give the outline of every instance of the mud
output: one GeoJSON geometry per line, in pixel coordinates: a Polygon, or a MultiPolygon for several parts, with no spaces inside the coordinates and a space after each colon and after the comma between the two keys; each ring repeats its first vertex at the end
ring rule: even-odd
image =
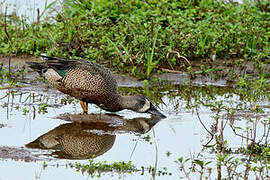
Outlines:
{"type": "MultiPolygon", "coordinates": [[[[151,79],[158,79],[165,83],[169,83],[181,85],[191,84],[192,85],[204,85],[227,86],[233,86],[233,83],[236,77],[247,74],[251,77],[260,72],[254,66],[252,62],[244,61],[244,63],[239,64],[235,64],[235,60],[226,60],[225,62],[221,60],[214,62],[209,63],[203,60],[199,61],[192,61],[192,65],[193,69],[189,72],[180,70],[180,71],[165,69],[160,69],[165,73],[159,74],[153,74],[151,79]],[[198,72],[202,71],[201,65],[205,65],[205,70],[210,69],[215,69],[214,72],[208,73],[198,72]]],[[[29,56],[23,56],[21,57],[12,57],[9,61],[9,57],[4,57],[0,58],[0,63],[1,61],[6,69],[9,66],[13,67],[15,65],[19,67],[25,66],[25,62],[34,61],[40,61],[40,58],[29,56]]],[[[129,75],[114,74],[119,86],[128,87],[143,87],[143,82],[129,75]]],[[[27,67],[27,70],[31,73],[28,73],[27,78],[32,79],[38,75],[27,67]]],[[[270,72],[270,64],[264,64],[260,71],[264,71],[265,73],[270,72]]],[[[153,85],[161,83],[159,82],[153,84],[153,85]]]]}

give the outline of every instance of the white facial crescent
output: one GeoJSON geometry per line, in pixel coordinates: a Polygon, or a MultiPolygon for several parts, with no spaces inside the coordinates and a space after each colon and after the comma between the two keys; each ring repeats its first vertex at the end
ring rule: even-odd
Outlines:
{"type": "Polygon", "coordinates": [[[145,112],[150,108],[150,104],[149,100],[145,99],[145,103],[143,107],[140,109],[139,108],[139,112],[145,112]]]}

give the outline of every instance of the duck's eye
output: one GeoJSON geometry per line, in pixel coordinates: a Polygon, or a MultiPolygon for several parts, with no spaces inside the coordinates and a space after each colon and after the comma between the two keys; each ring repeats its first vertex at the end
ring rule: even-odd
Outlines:
{"type": "Polygon", "coordinates": [[[147,112],[145,111],[149,110],[150,106],[150,102],[147,100],[143,100],[145,101],[141,101],[140,104],[140,112],[147,112]]]}
{"type": "Polygon", "coordinates": [[[144,100],[140,100],[138,103],[138,105],[142,107],[145,103],[145,101],[144,100]]]}
{"type": "Polygon", "coordinates": [[[46,73],[48,69],[42,69],[41,72],[41,74],[45,74],[46,73]]]}

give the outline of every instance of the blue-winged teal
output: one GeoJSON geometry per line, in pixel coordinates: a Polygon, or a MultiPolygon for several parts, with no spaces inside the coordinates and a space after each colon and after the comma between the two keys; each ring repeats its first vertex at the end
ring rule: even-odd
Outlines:
{"type": "Polygon", "coordinates": [[[43,75],[50,84],[57,89],[64,93],[72,96],[80,100],[80,103],[85,114],[88,112],[88,103],[93,103],[105,110],[113,112],[119,111],[124,109],[128,109],[132,110],[136,112],[145,113],[149,113],[163,118],[167,117],[158,111],[152,103],[146,97],[142,95],[130,96],[123,96],[118,93],[118,88],[117,83],[112,74],[108,69],[103,66],[96,63],[80,59],[65,59],[53,57],[42,56],[44,61],[45,62],[28,62],[29,66],[43,75]]]}

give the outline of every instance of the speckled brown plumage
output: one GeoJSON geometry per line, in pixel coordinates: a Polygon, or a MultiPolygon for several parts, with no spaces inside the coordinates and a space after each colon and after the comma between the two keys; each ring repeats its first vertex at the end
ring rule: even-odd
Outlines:
{"type": "Polygon", "coordinates": [[[48,82],[63,93],[70,95],[80,100],[84,113],[87,113],[87,102],[88,103],[93,103],[97,105],[103,109],[113,112],[118,111],[125,109],[129,109],[138,112],[142,113],[147,112],[163,118],[167,116],[165,116],[157,110],[151,102],[146,97],[142,95],[130,96],[121,96],[118,92],[118,88],[117,83],[112,74],[111,71],[103,66],[96,63],[84,60],[78,59],[74,59],[68,60],[60,58],[43,56],[44,62],[29,62],[30,67],[40,73],[44,75],[48,82]],[[85,106],[83,102],[86,102],[85,106]]]}
{"type": "MultiPolygon", "coordinates": [[[[117,83],[112,74],[108,69],[101,65],[89,61],[76,59],[77,60],[67,60],[59,58],[45,57],[50,59],[43,64],[47,69],[44,75],[48,82],[63,93],[70,95],[84,102],[97,104],[99,106],[104,109],[112,112],[122,110],[123,108],[120,101],[121,97],[118,92],[118,88],[117,83]],[[61,71],[65,71],[65,75],[61,75],[61,71]]],[[[29,65],[33,67],[33,63],[29,65]]]]}
{"type": "Polygon", "coordinates": [[[83,102],[92,103],[96,104],[106,110],[113,111],[117,111],[122,110],[121,106],[119,102],[120,95],[118,93],[118,88],[116,80],[113,77],[110,71],[106,68],[100,65],[93,63],[87,64],[79,64],[75,67],[68,70],[67,69],[66,76],[58,80],[54,79],[50,81],[50,77],[58,77],[53,74],[49,73],[46,75],[52,85],[64,93],[75,97],[83,102]]]}

